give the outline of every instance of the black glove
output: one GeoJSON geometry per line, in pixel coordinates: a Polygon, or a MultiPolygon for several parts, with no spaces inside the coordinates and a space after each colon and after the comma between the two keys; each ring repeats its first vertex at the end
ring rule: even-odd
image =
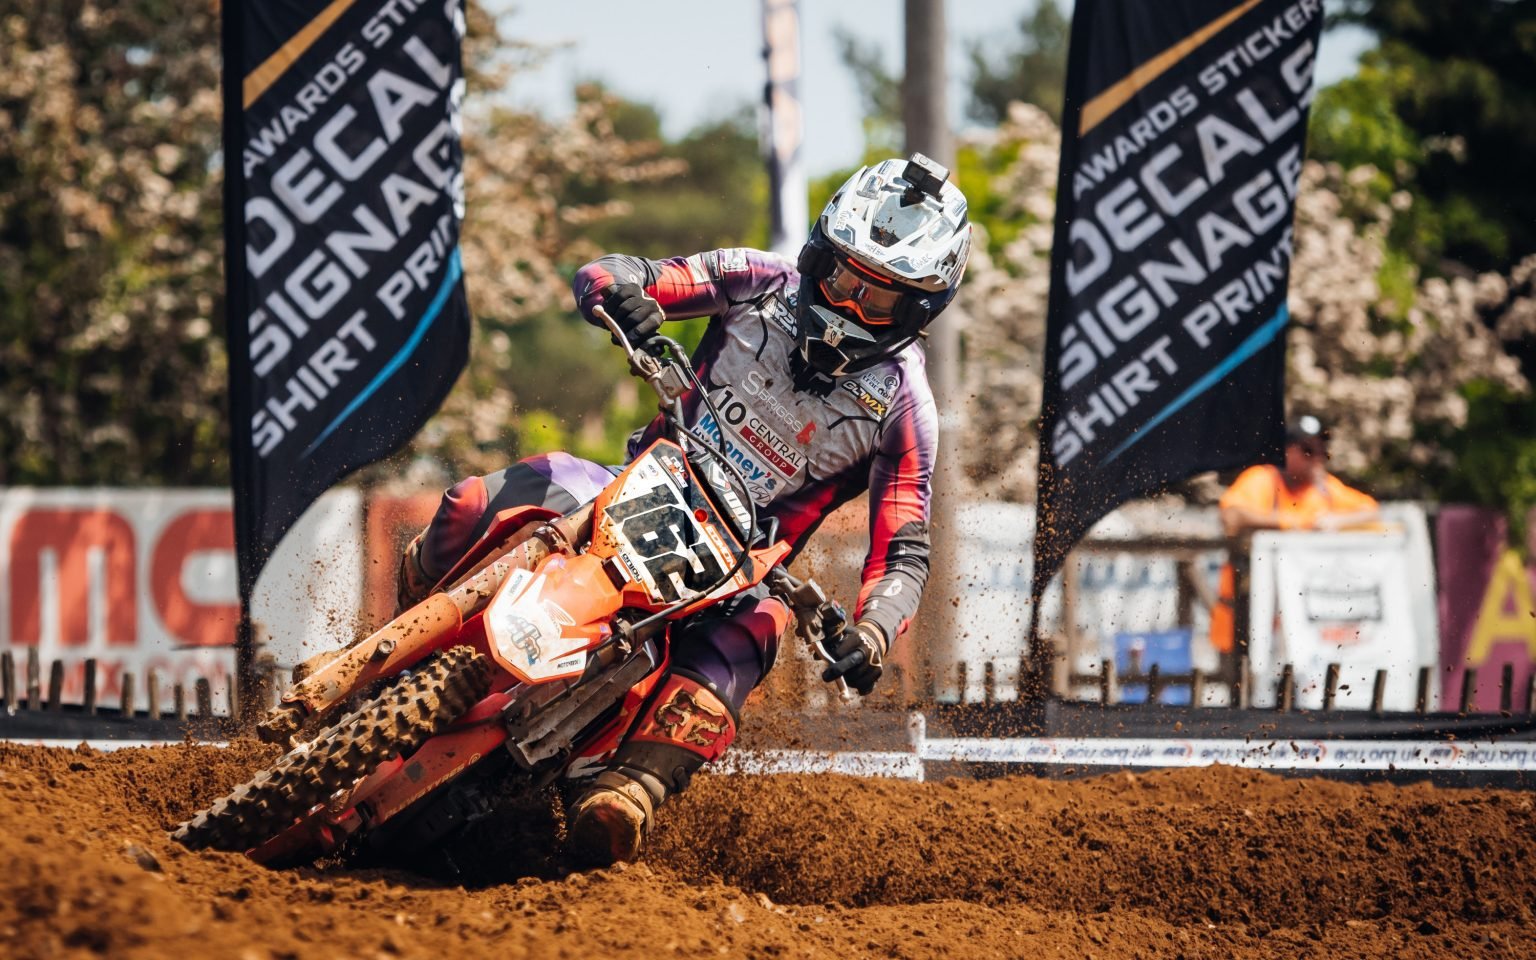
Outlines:
{"type": "MultiPolygon", "coordinates": [[[[657,301],[646,293],[639,284],[627,282],[620,284],[610,284],[600,291],[601,305],[624,333],[632,348],[638,349],[656,333],[665,318],[664,312],[657,301]]],[[[618,344],[617,338],[613,338],[613,343],[618,344]]]]}
{"type": "Polygon", "coordinates": [[[822,679],[829,682],[841,678],[852,688],[862,695],[869,695],[883,671],[882,665],[887,646],[883,633],[878,626],[862,621],[842,633],[831,648],[835,661],[824,669],[822,679]]]}

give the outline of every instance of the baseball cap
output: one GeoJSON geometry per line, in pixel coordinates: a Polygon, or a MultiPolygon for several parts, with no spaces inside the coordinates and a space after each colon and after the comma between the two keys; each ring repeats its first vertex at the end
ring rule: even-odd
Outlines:
{"type": "Polygon", "coordinates": [[[1287,443],[1304,443],[1311,441],[1326,447],[1329,437],[1328,431],[1320,419],[1315,416],[1309,414],[1295,417],[1287,422],[1285,430],[1285,438],[1287,443]]]}

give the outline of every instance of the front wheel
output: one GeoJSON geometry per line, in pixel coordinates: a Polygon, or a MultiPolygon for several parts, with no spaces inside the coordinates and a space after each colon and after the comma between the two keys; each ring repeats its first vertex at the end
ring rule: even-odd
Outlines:
{"type": "Polygon", "coordinates": [[[455,721],[488,693],[491,677],[491,664],[471,647],[459,646],[431,659],[306,744],[290,752],[177,829],[171,837],[191,849],[243,851],[262,844],[339,791],[351,787],[385,761],[412,752],[455,721]]]}

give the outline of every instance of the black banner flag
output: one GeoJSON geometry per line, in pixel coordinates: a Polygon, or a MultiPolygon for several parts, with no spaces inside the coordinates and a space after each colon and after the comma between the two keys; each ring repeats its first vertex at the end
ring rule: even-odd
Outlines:
{"type": "Polygon", "coordinates": [[[1127,500],[1153,493],[1200,471],[1239,466],[1279,456],[1283,438],[1284,335],[1294,207],[1322,18],[1322,0],[1078,0],[1073,17],[1048,317],[1034,583],[1037,597],[1078,538],[1103,515],[1127,500]]]}
{"type": "Polygon", "coordinates": [[[464,90],[460,48],[465,26],[459,0],[359,2],[352,0],[226,0],[223,7],[225,207],[234,503],[240,591],[245,602],[271,552],[301,513],[339,478],[398,449],[438,407],[467,360],[469,324],[458,245],[464,203],[459,109],[464,90]]]}

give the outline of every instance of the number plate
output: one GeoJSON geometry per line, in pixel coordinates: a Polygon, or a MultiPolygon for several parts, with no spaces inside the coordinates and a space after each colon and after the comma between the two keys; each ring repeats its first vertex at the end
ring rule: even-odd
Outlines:
{"type": "MultiPolygon", "coordinates": [[[[722,531],[720,519],[701,492],[695,489],[682,453],[671,445],[657,444],[640,457],[627,469],[621,490],[605,507],[601,521],[624,567],[643,584],[656,602],[671,603],[699,598],[735,564],[739,550],[722,531]]],[[[724,594],[739,588],[740,583],[727,582],[718,592],[724,594]]]]}

